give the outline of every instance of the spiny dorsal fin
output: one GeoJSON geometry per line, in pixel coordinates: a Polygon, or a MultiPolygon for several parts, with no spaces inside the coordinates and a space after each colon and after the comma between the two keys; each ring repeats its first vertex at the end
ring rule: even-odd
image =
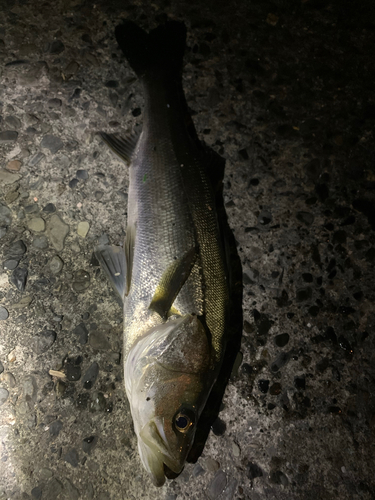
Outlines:
{"type": "Polygon", "coordinates": [[[125,137],[121,137],[115,134],[108,134],[104,132],[99,132],[99,135],[102,139],[121,159],[127,163],[130,163],[137,144],[140,135],[133,132],[129,134],[125,137]]]}

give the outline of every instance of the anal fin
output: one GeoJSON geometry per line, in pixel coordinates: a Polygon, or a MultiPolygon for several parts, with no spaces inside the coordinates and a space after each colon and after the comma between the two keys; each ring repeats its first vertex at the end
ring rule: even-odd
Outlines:
{"type": "Polygon", "coordinates": [[[102,269],[107,276],[112,286],[123,302],[126,293],[125,286],[126,282],[127,268],[124,249],[118,246],[100,245],[95,249],[95,255],[99,262],[102,269]]]}
{"type": "Polygon", "coordinates": [[[155,311],[163,318],[167,318],[168,314],[171,309],[172,305],[191,272],[198,254],[197,249],[194,247],[188,251],[179,259],[172,263],[164,272],[155,292],[149,308],[155,311]]]}

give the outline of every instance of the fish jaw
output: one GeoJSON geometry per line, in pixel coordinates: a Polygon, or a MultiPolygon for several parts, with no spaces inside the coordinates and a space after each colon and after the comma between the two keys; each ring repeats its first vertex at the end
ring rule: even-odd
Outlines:
{"type": "Polygon", "coordinates": [[[164,422],[160,419],[156,418],[154,420],[146,424],[142,429],[139,435],[138,442],[139,453],[143,464],[150,476],[155,486],[162,486],[165,481],[165,474],[164,465],[177,474],[182,471],[186,457],[178,451],[177,453],[173,453],[167,440],[163,427],[164,422]]]}

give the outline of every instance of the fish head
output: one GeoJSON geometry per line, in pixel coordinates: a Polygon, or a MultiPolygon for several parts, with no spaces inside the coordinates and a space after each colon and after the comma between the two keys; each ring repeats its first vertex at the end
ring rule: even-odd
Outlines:
{"type": "Polygon", "coordinates": [[[155,327],[138,342],[129,353],[125,366],[125,377],[126,389],[130,404],[135,431],[138,439],[139,454],[145,468],[149,473],[155,485],[161,486],[165,480],[165,466],[175,473],[181,472],[194,439],[197,423],[215,379],[211,361],[211,346],[206,330],[197,316],[187,315],[155,327]]]}

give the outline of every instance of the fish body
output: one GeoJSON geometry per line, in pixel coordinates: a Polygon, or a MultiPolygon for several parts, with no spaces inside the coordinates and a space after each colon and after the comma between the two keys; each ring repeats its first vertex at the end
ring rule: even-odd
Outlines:
{"type": "Polygon", "coordinates": [[[116,38],[128,61],[140,79],[145,97],[144,119],[140,136],[123,139],[102,133],[102,137],[117,154],[130,164],[127,226],[124,247],[98,247],[96,255],[124,304],[124,371],[126,392],[129,399],[141,460],[157,486],[165,482],[165,466],[177,474],[181,471],[193,441],[197,423],[219,371],[225,349],[229,299],[225,258],[215,206],[215,195],[208,171],[215,161],[200,144],[189,116],[182,88],[181,76],[186,30],[182,23],[171,21],[147,33],[130,21],[126,21],[116,28],[116,38]]]}

